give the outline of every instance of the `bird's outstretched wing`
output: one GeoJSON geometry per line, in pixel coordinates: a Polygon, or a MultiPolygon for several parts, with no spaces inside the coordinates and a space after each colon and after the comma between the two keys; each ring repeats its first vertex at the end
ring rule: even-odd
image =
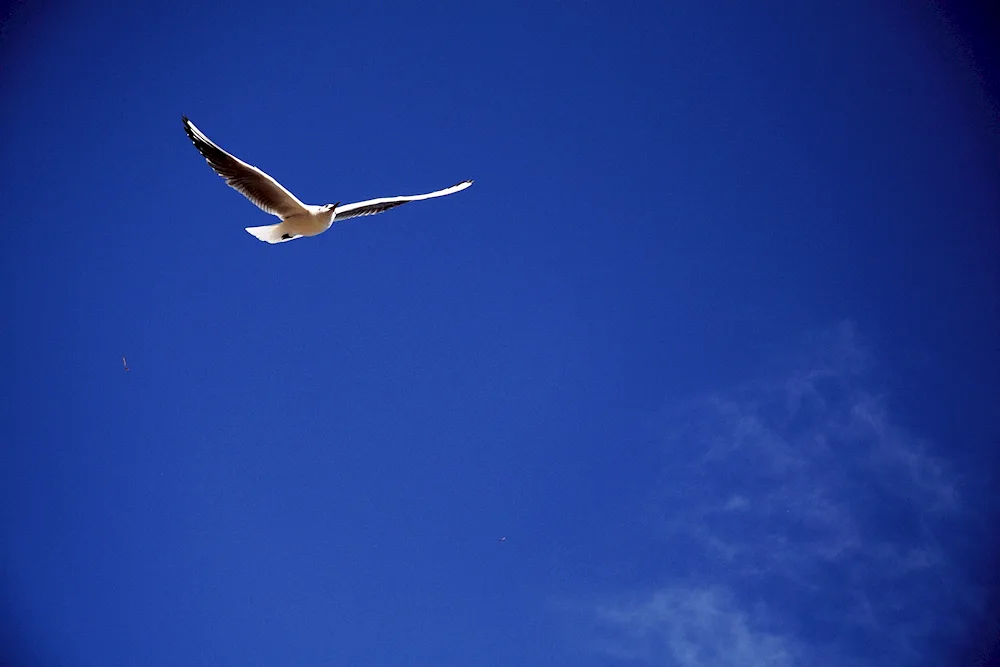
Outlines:
{"type": "Polygon", "coordinates": [[[185,130],[190,139],[212,168],[221,176],[226,179],[227,184],[242,194],[261,209],[282,219],[295,215],[308,212],[304,204],[273,178],[261,170],[235,157],[214,143],[186,117],[182,117],[185,130]]]}
{"type": "Polygon", "coordinates": [[[355,203],[346,204],[336,208],[334,222],[356,217],[377,214],[409,202],[422,200],[444,196],[461,191],[472,185],[473,180],[467,180],[450,187],[430,193],[416,195],[378,198],[355,203]]]}

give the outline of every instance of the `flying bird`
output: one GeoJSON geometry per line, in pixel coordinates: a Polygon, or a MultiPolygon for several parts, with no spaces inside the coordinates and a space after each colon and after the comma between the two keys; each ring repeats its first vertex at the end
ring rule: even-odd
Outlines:
{"type": "Polygon", "coordinates": [[[461,191],[472,185],[473,180],[467,180],[447,188],[425,194],[379,198],[347,204],[306,205],[268,174],[230,154],[213,142],[185,116],[182,120],[187,135],[215,172],[225,179],[228,185],[238,191],[262,210],[276,216],[282,221],[278,224],[245,228],[248,233],[265,242],[275,244],[307,236],[315,236],[329,229],[333,223],[356,217],[377,214],[409,202],[441,197],[461,191]]]}
{"type": "Polygon", "coordinates": [[[498,543],[501,542],[505,542],[507,538],[505,536],[498,538],[498,543]]]}
{"type": "Polygon", "coordinates": [[[127,373],[131,369],[128,367],[126,358],[123,354],[122,359],[122,361],[124,369],[127,373]]]}

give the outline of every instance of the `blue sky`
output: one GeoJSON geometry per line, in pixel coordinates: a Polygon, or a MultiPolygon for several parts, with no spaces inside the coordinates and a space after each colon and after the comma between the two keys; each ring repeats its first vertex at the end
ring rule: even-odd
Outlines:
{"type": "Polygon", "coordinates": [[[8,660],[31,665],[185,664],[298,665],[922,665],[963,640],[987,597],[982,568],[994,523],[1000,314],[1000,171],[995,106],[967,51],[935,8],[861,2],[747,3],[272,4],[268,3],[21,3],[6,20],[0,40],[1,189],[8,231],[0,248],[0,300],[11,324],[0,330],[7,397],[0,415],[0,617],[8,660]],[[476,178],[469,191],[337,225],[322,236],[270,247],[242,230],[273,222],[215,176],[183,135],[182,113],[226,149],[264,169],[310,204],[422,192],[476,178]]]}

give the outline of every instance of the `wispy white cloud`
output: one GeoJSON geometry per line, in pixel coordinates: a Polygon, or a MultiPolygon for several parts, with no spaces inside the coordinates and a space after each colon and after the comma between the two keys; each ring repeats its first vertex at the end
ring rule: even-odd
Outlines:
{"type": "Polygon", "coordinates": [[[818,336],[785,373],[676,406],[664,413],[665,465],[655,502],[661,536],[691,557],[687,572],[662,572],[662,586],[637,599],[597,604],[596,617],[615,638],[604,647],[608,654],[663,665],[898,664],[911,664],[921,654],[930,632],[963,600],[961,576],[942,543],[941,529],[956,518],[962,506],[958,477],[930,446],[896,423],[869,373],[873,363],[849,323],[818,336]]]}
{"type": "Polygon", "coordinates": [[[621,633],[619,637],[604,644],[605,650],[619,658],[682,667],[699,667],[707,665],[718,667],[743,667],[747,666],[776,667],[798,664],[796,652],[787,639],[766,631],[745,611],[740,608],[727,590],[718,587],[692,588],[675,587],[659,590],[643,599],[627,605],[603,607],[596,609],[597,619],[621,633]]]}

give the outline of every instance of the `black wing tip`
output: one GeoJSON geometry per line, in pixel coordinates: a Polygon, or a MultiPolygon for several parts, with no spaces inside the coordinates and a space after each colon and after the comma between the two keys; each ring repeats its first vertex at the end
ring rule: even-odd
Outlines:
{"type": "Polygon", "coordinates": [[[218,149],[209,142],[198,132],[191,122],[186,116],[182,116],[185,132],[189,139],[198,151],[209,163],[212,168],[217,169],[212,163],[210,153],[215,153],[214,149],[218,149]]]}
{"type": "Polygon", "coordinates": [[[184,129],[186,133],[192,141],[197,141],[194,133],[194,127],[190,120],[186,116],[182,116],[182,120],[184,129]]]}
{"type": "Polygon", "coordinates": [[[209,147],[210,145],[203,136],[199,136],[201,133],[197,130],[186,116],[182,116],[184,128],[186,134],[198,150],[204,154],[203,147],[209,147]]]}

